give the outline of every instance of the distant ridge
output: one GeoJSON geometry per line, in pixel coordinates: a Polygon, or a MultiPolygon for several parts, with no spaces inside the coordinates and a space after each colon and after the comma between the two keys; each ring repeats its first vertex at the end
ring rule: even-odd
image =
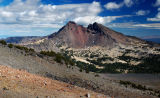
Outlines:
{"type": "Polygon", "coordinates": [[[38,36],[21,36],[23,37],[19,36],[17,37],[9,37],[4,40],[8,43],[21,43],[32,40],[37,38],[41,38],[38,36]]]}
{"type": "Polygon", "coordinates": [[[156,35],[158,36],[154,35],[156,36],[146,36],[141,38],[144,39],[144,40],[153,42],[158,43],[160,44],[160,36],[156,35]]]}

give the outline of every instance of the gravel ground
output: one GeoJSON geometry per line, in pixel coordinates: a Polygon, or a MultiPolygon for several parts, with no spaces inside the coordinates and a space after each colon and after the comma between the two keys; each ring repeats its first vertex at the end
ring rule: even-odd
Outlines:
{"type": "Polygon", "coordinates": [[[23,70],[16,70],[12,68],[0,65],[0,98],[23,98],[42,98],[46,97],[47,98],[88,98],[89,96],[92,98],[111,98],[108,96],[104,96],[106,95],[96,93],[92,91],[75,86],[62,82],[61,82],[43,77],[41,77],[37,75],[31,74],[23,70]]]}

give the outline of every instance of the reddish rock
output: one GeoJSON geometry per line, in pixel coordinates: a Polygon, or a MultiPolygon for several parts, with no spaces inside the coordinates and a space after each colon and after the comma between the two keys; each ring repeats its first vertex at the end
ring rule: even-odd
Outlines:
{"type": "Polygon", "coordinates": [[[128,38],[122,34],[112,30],[102,25],[97,23],[91,24],[87,27],[87,28],[70,21],[56,33],[53,34],[48,37],[50,39],[56,40],[58,44],[59,43],[64,43],[71,47],[76,48],[84,48],[90,46],[95,46],[93,45],[108,47],[112,47],[117,43],[119,43],[128,44],[129,42],[128,38]]]}

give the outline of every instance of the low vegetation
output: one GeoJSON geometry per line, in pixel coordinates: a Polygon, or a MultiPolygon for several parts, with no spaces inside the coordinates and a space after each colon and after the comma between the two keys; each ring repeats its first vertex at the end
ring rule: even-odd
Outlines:
{"type": "Polygon", "coordinates": [[[123,55],[118,57],[118,59],[120,59],[126,61],[127,63],[117,63],[119,62],[113,63],[102,63],[103,61],[110,60],[110,61],[113,60],[113,59],[109,57],[105,57],[99,58],[93,60],[87,59],[87,61],[88,61],[94,65],[102,66],[105,68],[100,70],[97,72],[108,73],[124,73],[126,69],[128,72],[129,73],[160,73],[160,55],[155,55],[151,54],[147,57],[140,58],[136,58],[128,56],[125,56],[125,54],[123,55]],[[141,63],[135,66],[134,66],[128,63],[130,62],[131,61],[141,61],[141,63]]]}
{"type": "Polygon", "coordinates": [[[0,42],[2,45],[6,45],[10,48],[16,48],[20,50],[24,50],[26,53],[31,52],[35,52],[34,49],[25,47],[24,46],[11,44],[12,43],[7,44],[7,42],[3,40],[0,40],[0,42]]]}
{"type": "Polygon", "coordinates": [[[99,55],[97,54],[90,54],[90,58],[99,57],[99,55]]]}
{"type": "Polygon", "coordinates": [[[127,87],[129,86],[130,87],[144,91],[150,91],[150,94],[156,96],[160,97],[160,91],[159,90],[155,90],[151,88],[149,88],[145,86],[138,84],[133,83],[129,81],[123,81],[121,79],[119,83],[122,85],[123,85],[127,87]]]}
{"type": "Polygon", "coordinates": [[[122,54],[124,55],[117,57],[121,60],[123,60],[127,62],[134,61],[139,61],[139,59],[134,57],[129,56],[125,56],[125,54],[122,54]]]}
{"type": "Polygon", "coordinates": [[[41,51],[40,54],[45,55],[51,57],[53,57],[56,62],[59,63],[63,64],[63,62],[67,65],[73,65],[71,66],[75,65],[71,58],[71,57],[64,55],[60,53],[56,53],[53,51],[41,51]]]}
{"type": "Polygon", "coordinates": [[[156,55],[150,54],[149,57],[143,58],[142,60],[143,62],[141,64],[137,65],[137,69],[133,71],[136,73],[160,73],[160,55],[156,55]]]}
{"type": "Polygon", "coordinates": [[[2,40],[0,40],[0,43],[3,45],[7,45],[6,41],[2,40]]]}
{"type": "Polygon", "coordinates": [[[87,74],[88,73],[91,71],[92,72],[99,72],[100,70],[96,68],[93,64],[90,64],[79,61],[75,61],[76,65],[80,68],[80,71],[85,70],[87,74]]]}
{"type": "Polygon", "coordinates": [[[20,50],[24,50],[26,52],[34,52],[34,49],[25,47],[23,46],[18,45],[14,45],[14,47],[20,50]]]}
{"type": "Polygon", "coordinates": [[[13,48],[13,44],[8,44],[9,49],[10,48],[13,48]]]}

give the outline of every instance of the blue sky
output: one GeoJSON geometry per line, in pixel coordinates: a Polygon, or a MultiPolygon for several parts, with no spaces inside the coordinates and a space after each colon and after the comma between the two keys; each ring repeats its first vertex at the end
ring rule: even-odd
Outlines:
{"type": "Polygon", "coordinates": [[[91,23],[96,22],[100,23],[114,30],[118,31],[127,35],[131,35],[139,37],[155,35],[156,36],[160,36],[160,0],[0,0],[0,37],[17,36],[44,36],[52,33],[55,32],[59,29],[69,21],[74,21],[78,23],[79,24],[86,26],[91,23]]]}

